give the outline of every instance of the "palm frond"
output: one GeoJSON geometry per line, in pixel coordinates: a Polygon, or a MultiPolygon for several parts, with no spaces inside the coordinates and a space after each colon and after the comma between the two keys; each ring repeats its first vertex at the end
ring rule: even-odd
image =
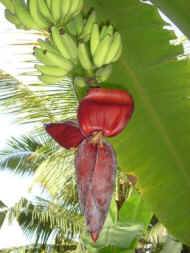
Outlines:
{"type": "Polygon", "coordinates": [[[1,71],[0,78],[0,106],[4,107],[6,112],[13,113],[17,116],[17,118],[21,123],[52,122],[61,121],[67,118],[74,118],[76,115],[77,100],[75,95],[73,91],[71,80],[67,79],[59,84],[44,86],[41,83],[37,84],[26,85],[18,81],[9,75],[5,74],[1,71]]]}
{"type": "Polygon", "coordinates": [[[23,136],[15,138],[13,137],[8,140],[7,143],[6,147],[0,151],[0,169],[8,169],[12,170],[16,173],[21,174],[21,175],[25,173],[32,173],[36,170],[40,163],[42,161],[51,154],[55,152],[57,149],[57,145],[56,147],[55,142],[50,139],[45,133],[45,130],[42,135],[42,132],[35,134],[35,130],[33,135],[31,132],[31,136],[23,136]]]}
{"type": "Polygon", "coordinates": [[[68,192],[73,199],[75,195],[75,179],[74,174],[75,176],[74,170],[75,172],[74,165],[74,152],[63,149],[60,149],[53,153],[45,160],[40,164],[35,173],[34,178],[33,184],[38,183],[39,183],[45,187],[49,192],[51,196],[53,196],[57,198],[60,196],[62,197],[62,192],[69,188],[70,189],[65,191],[68,192]]]}
{"type": "Polygon", "coordinates": [[[74,208],[75,207],[71,208],[71,204],[63,201],[49,200],[41,198],[37,198],[36,200],[32,201],[22,198],[16,205],[9,209],[7,216],[8,216],[9,222],[12,222],[16,217],[20,225],[25,233],[29,239],[35,239],[37,244],[40,243],[46,244],[50,240],[55,243],[58,238],[62,238],[62,242],[68,241],[72,241],[77,238],[82,226],[83,222],[82,218],[80,214],[77,206],[74,214],[74,208]],[[73,212],[70,212],[72,208],[73,212]]]}
{"type": "Polygon", "coordinates": [[[1,200],[0,202],[0,228],[3,224],[7,213],[8,208],[1,200]]]}

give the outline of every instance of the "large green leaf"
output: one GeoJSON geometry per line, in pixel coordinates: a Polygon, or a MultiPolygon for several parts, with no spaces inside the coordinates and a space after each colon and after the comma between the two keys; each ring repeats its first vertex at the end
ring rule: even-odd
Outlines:
{"type": "Polygon", "coordinates": [[[189,0],[152,0],[152,2],[164,12],[180,29],[190,38],[190,14],[189,16],[190,11],[190,7],[189,0]]]}
{"type": "Polygon", "coordinates": [[[128,223],[129,224],[139,224],[143,225],[144,229],[146,229],[150,222],[152,216],[152,212],[149,209],[146,204],[143,200],[141,196],[138,192],[134,191],[128,199],[124,203],[121,208],[119,212],[119,221],[123,223],[124,224],[128,223]]]}
{"type": "Polygon", "coordinates": [[[189,153],[190,147],[190,117],[189,119],[190,105],[189,97],[190,91],[190,65],[189,60],[185,60],[178,61],[176,57],[183,53],[182,46],[172,46],[169,41],[176,38],[174,33],[162,28],[166,24],[160,17],[155,7],[137,0],[106,0],[102,1],[98,0],[88,0],[89,4],[95,7],[101,18],[109,20],[115,24],[117,28],[122,34],[124,50],[120,62],[114,66],[114,72],[110,80],[111,86],[128,89],[134,98],[135,104],[135,112],[131,121],[126,130],[120,135],[112,140],[117,153],[117,157],[121,168],[137,175],[138,179],[138,184],[145,199],[150,204],[152,209],[173,235],[184,242],[190,244],[190,172],[190,157],[189,153]]]}

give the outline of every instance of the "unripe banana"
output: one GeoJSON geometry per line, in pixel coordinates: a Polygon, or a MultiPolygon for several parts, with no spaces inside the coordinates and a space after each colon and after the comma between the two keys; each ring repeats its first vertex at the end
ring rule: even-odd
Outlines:
{"type": "Polygon", "coordinates": [[[85,40],[86,41],[89,39],[92,31],[93,26],[95,23],[96,19],[96,15],[95,11],[93,11],[88,18],[82,32],[81,39],[85,40]]]}
{"type": "Polygon", "coordinates": [[[67,76],[65,75],[69,72],[68,71],[60,67],[55,66],[41,65],[35,65],[35,68],[40,72],[43,74],[48,75],[52,75],[58,77],[62,77],[67,76]]]}
{"type": "Polygon", "coordinates": [[[63,81],[63,77],[58,77],[50,75],[41,75],[39,78],[43,83],[48,84],[55,84],[59,82],[63,81]]]}
{"type": "Polygon", "coordinates": [[[37,39],[39,40],[37,41],[39,45],[41,48],[41,49],[46,50],[55,54],[59,54],[59,52],[56,48],[52,46],[49,40],[45,40],[45,41],[41,39],[37,39]]]}
{"type": "Polygon", "coordinates": [[[15,2],[15,11],[16,15],[22,24],[24,25],[25,29],[39,29],[38,25],[36,24],[29,11],[26,5],[24,0],[14,0],[15,2]]]}
{"type": "Polygon", "coordinates": [[[121,35],[117,32],[115,32],[113,38],[112,45],[111,43],[110,49],[106,56],[105,63],[108,64],[112,62],[115,62],[119,57],[121,53],[122,43],[121,39],[121,35]]]}
{"type": "Polygon", "coordinates": [[[70,16],[72,16],[72,17],[80,13],[81,10],[83,6],[83,0],[72,0],[72,4],[70,10],[70,16]]]}
{"type": "Polygon", "coordinates": [[[96,79],[98,83],[105,82],[110,76],[112,72],[112,67],[111,65],[107,65],[107,66],[101,68],[96,71],[96,79]]]}
{"type": "Polygon", "coordinates": [[[107,28],[105,34],[106,32],[106,36],[107,35],[113,36],[114,29],[112,25],[109,25],[107,28]]]}
{"type": "Polygon", "coordinates": [[[102,40],[106,35],[107,27],[105,24],[101,29],[100,36],[100,40],[102,40]]]}
{"type": "Polygon", "coordinates": [[[49,10],[51,10],[51,4],[52,0],[45,0],[46,3],[49,10]]]}
{"type": "Polygon", "coordinates": [[[53,16],[52,16],[50,11],[45,0],[39,0],[38,3],[39,10],[40,12],[43,16],[44,17],[50,22],[53,23],[53,16]]]}
{"type": "Polygon", "coordinates": [[[65,33],[66,34],[62,35],[62,39],[63,43],[67,49],[68,52],[70,56],[70,58],[76,60],[76,59],[78,55],[77,50],[77,46],[75,42],[71,36],[69,34],[65,33]]]}
{"type": "Polygon", "coordinates": [[[0,0],[0,4],[1,2],[6,8],[7,9],[13,14],[15,11],[15,9],[14,4],[12,0],[0,0]]]}
{"type": "Polygon", "coordinates": [[[78,54],[79,60],[82,66],[85,70],[91,70],[93,69],[93,65],[90,59],[90,57],[87,49],[84,43],[80,43],[78,49],[78,54]]]}
{"type": "Polygon", "coordinates": [[[46,65],[53,66],[58,66],[68,71],[71,71],[73,67],[73,65],[70,61],[59,55],[54,54],[50,52],[37,48],[36,48],[34,52],[37,59],[46,65]]]}
{"type": "Polygon", "coordinates": [[[51,5],[51,9],[52,15],[55,21],[58,22],[61,18],[61,12],[62,0],[52,0],[51,5]]]}
{"type": "Polygon", "coordinates": [[[99,28],[97,24],[94,24],[92,30],[92,32],[90,42],[90,46],[92,55],[94,55],[95,52],[100,41],[100,39],[99,28]]]}
{"type": "Polygon", "coordinates": [[[23,29],[24,28],[20,21],[17,17],[18,16],[16,16],[11,12],[7,9],[5,9],[5,16],[7,20],[16,26],[16,28],[21,29],[23,29]]]}
{"type": "Polygon", "coordinates": [[[81,34],[83,27],[83,18],[81,14],[78,15],[71,20],[67,25],[67,30],[68,28],[69,33],[76,36],[77,35],[79,36],[81,34]]]}
{"type": "Polygon", "coordinates": [[[105,63],[105,58],[108,53],[109,52],[112,41],[112,36],[108,35],[106,35],[100,42],[94,54],[94,55],[93,59],[96,66],[99,67],[103,66],[106,62],[105,63]]]}
{"type": "Polygon", "coordinates": [[[70,59],[70,55],[68,51],[68,49],[63,42],[62,36],[61,36],[58,28],[54,27],[52,27],[51,32],[52,30],[52,35],[53,43],[54,43],[56,47],[60,52],[66,59],[70,59]]]}
{"type": "Polygon", "coordinates": [[[115,56],[113,57],[112,62],[116,62],[120,57],[122,52],[122,45],[118,50],[115,56]]]}
{"type": "Polygon", "coordinates": [[[48,29],[48,28],[50,24],[41,14],[39,10],[38,0],[28,0],[29,7],[30,13],[35,22],[41,30],[42,29],[48,29]]]}
{"type": "Polygon", "coordinates": [[[62,0],[62,7],[61,8],[63,20],[65,22],[67,19],[68,21],[68,16],[70,8],[71,8],[72,0],[62,0]]]}

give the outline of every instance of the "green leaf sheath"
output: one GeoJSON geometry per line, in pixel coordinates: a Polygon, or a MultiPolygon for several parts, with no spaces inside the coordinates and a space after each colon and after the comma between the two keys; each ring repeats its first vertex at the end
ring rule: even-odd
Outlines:
{"type": "Polygon", "coordinates": [[[178,26],[184,34],[190,38],[190,5],[189,0],[152,0],[153,3],[176,24],[176,26],[178,26]]]}
{"type": "Polygon", "coordinates": [[[189,116],[190,106],[190,64],[189,60],[185,60],[177,61],[177,56],[183,53],[183,46],[173,46],[169,44],[169,40],[177,38],[174,33],[162,28],[166,24],[160,17],[155,7],[141,2],[137,0],[106,0],[102,1],[98,0],[88,0],[89,5],[94,7],[102,20],[108,19],[115,25],[122,36],[123,42],[123,53],[119,62],[113,66],[113,72],[110,79],[113,83],[108,86],[118,87],[122,89],[127,89],[133,95],[135,103],[135,111],[133,117],[125,131],[120,135],[111,140],[117,153],[117,157],[120,167],[129,172],[136,174],[138,178],[138,184],[146,201],[148,201],[152,209],[173,235],[187,244],[190,244],[190,203],[189,199],[190,193],[190,157],[189,153],[190,147],[190,120],[189,116]]]}

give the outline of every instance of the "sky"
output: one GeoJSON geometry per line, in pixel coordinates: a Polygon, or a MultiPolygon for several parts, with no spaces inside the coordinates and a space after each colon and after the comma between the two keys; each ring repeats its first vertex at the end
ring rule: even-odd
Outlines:
{"type": "MultiPolygon", "coordinates": [[[[32,45],[25,46],[25,45],[18,46],[19,43],[25,43],[35,41],[39,35],[32,34],[31,32],[26,32],[17,30],[14,26],[5,20],[4,15],[4,9],[2,5],[0,5],[0,69],[6,71],[25,83],[35,82],[37,78],[33,77],[33,79],[21,75],[21,72],[31,70],[34,65],[28,62],[24,62],[24,60],[34,59],[32,55],[32,45]]],[[[0,199],[4,202],[9,206],[13,205],[17,201],[23,196],[27,195],[27,189],[31,182],[31,178],[28,177],[22,178],[11,173],[6,171],[0,171],[0,199]]],[[[25,245],[30,243],[25,236],[22,231],[19,227],[16,221],[10,226],[5,222],[0,230],[0,248],[4,248],[16,246],[25,245]]],[[[12,115],[8,115],[0,109],[0,150],[5,144],[7,139],[11,136],[17,137],[22,133],[28,131],[27,126],[19,125],[15,123],[15,120],[12,115]]],[[[176,28],[174,29],[179,37],[183,36],[181,32],[176,28]]],[[[185,45],[187,50],[189,50],[189,42],[186,42],[185,45]]],[[[169,20],[165,17],[164,17],[167,21],[169,20]]]]}

